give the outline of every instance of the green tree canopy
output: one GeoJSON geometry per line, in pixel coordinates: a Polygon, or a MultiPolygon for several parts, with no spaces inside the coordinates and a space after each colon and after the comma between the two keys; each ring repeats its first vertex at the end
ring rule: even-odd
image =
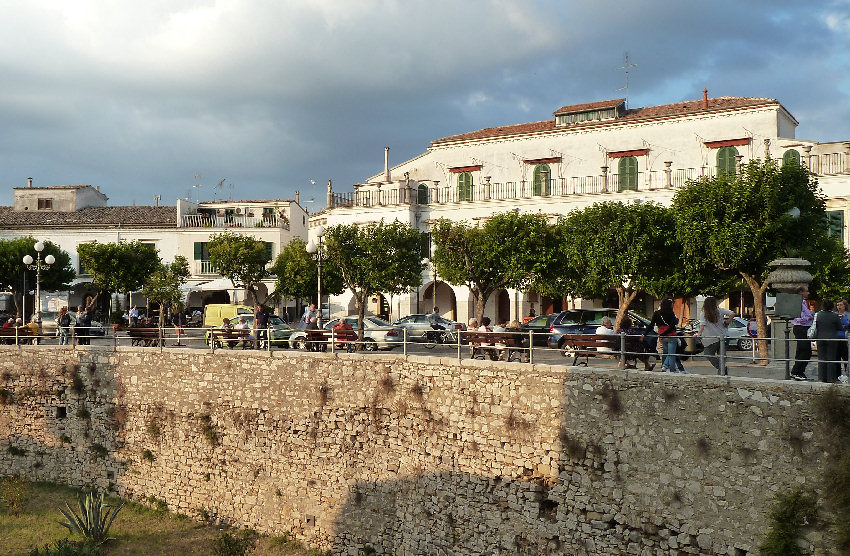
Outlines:
{"type": "Polygon", "coordinates": [[[328,228],[325,236],[326,260],[338,268],[345,286],[352,291],[358,310],[358,326],[362,337],[363,318],[367,300],[374,293],[387,293],[411,290],[421,284],[421,274],[424,269],[421,259],[421,235],[418,230],[397,221],[388,224],[383,221],[362,226],[352,225],[339,225],[328,228]]]}
{"type": "Polygon", "coordinates": [[[433,259],[440,277],[449,283],[468,286],[473,296],[476,317],[480,320],[483,316],[487,301],[494,292],[504,288],[524,288],[531,284],[547,263],[547,254],[544,248],[547,244],[549,229],[545,216],[538,214],[521,214],[513,212],[495,214],[480,227],[461,222],[455,223],[444,219],[437,222],[432,232],[435,248],[433,259]]]}
{"type": "MultiPolygon", "coordinates": [[[[318,277],[318,268],[316,259],[306,251],[306,243],[300,238],[294,238],[284,248],[276,259],[274,265],[268,270],[276,276],[275,295],[288,298],[305,299],[312,299],[317,295],[318,277]]],[[[323,261],[322,274],[322,294],[337,295],[343,292],[345,288],[340,272],[332,260],[323,261]]]]}
{"type": "Polygon", "coordinates": [[[140,290],[150,274],[158,268],[160,261],[157,250],[153,245],[142,243],[138,241],[121,241],[114,243],[83,243],[78,246],[78,253],[81,266],[92,277],[92,281],[100,291],[108,293],[119,292],[125,294],[140,290]]]}
{"type": "Polygon", "coordinates": [[[208,246],[210,264],[215,271],[232,282],[234,288],[243,287],[248,291],[255,302],[264,303],[265,299],[259,300],[257,287],[269,273],[265,266],[271,261],[271,256],[265,243],[249,235],[235,234],[231,232],[226,232],[221,234],[213,235],[208,242],[208,246]]]}
{"type": "Polygon", "coordinates": [[[180,289],[190,275],[188,259],[178,254],[171,264],[162,264],[148,277],[142,290],[143,295],[150,300],[160,303],[159,322],[160,326],[165,325],[165,308],[180,305],[183,298],[183,294],[180,289]]]}
{"type": "MultiPolygon", "coordinates": [[[[7,240],[0,240],[0,285],[4,290],[12,292],[16,308],[17,316],[22,316],[22,308],[18,303],[18,295],[24,294],[24,274],[26,274],[26,282],[30,288],[34,289],[36,281],[36,271],[27,269],[23,262],[24,256],[29,254],[36,259],[34,245],[38,240],[30,236],[7,240]]],[[[75,278],[76,274],[71,265],[69,254],[50,241],[44,241],[44,249],[41,254],[42,260],[48,255],[54,255],[55,261],[49,270],[41,271],[41,288],[45,291],[54,291],[68,288],[71,281],[75,278]]]]}
{"type": "MultiPolygon", "coordinates": [[[[780,168],[772,161],[753,160],[737,176],[725,175],[693,181],[675,194],[672,205],[676,221],[676,231],[687,257],[705,262],[721,270],[739,274],[753,293],[755,313],[759,337],[766,338],[767,332],[764,298],[768,286],[769,261],[786,256],[818,256],[811,248],[826,245],[821,239],[826,230],[825,205],[815,177],[804,168],[794,163],[785,164],[780,168]]],[[[767,341],[761,341],[759,347],[763,360],[767,354],[767,341]]]]}

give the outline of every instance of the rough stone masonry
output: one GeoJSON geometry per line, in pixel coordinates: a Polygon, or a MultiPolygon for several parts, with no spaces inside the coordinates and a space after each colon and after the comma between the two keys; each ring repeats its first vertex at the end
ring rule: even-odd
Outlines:
{"type": "MultiPolygon", "coordinates": [[[[826,385],[737,378],[653,373],[374,354],[318,354],[288,351],[262,353],[140,348],[98,349],[28,346],[0,348],[0,473],[112,490],[127,498],[164,500],[172,511],[248,526],[272,534],[289,532],[312,545],[355,556],[369,546],[380,554],[566,554],[570,555],[753,554],[766,533],[772,497],[800,485],[816,486],[822,464],[812,403],[826,385]]],[[[813,554],[829,554],[830,537],[814,531],[804,541],[813,554]]]]}

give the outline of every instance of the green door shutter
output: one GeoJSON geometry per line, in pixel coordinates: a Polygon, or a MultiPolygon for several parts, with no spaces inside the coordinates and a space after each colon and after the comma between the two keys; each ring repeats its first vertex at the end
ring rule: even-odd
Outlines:
{"type": "Polygon", "coordinates": [[[204,242],[194,242],[194,260],[203,260],[203,252],[204,242]]]}
{"type": "Polygon", "coordinates": [[[473,175],[469,172],[463,172],[458,174],[457,182],[458,184],[457,197],[458,201],[471,201],[473,198],[473,175]]]}
{"type": "Polygon", "coordinates": [[[546,164],[539,164],[534,167],[533,184],[533,196],[550,195],[550,178],[551,174],[549,166],[546,164]]]}
{"type": "Polygon", "coordinates": [[[800,164],[800,156],[799,152],[793,149],[788,149],[783,155],[783,166],[790,164],[795,164],[799,166],[800,164]]]}
{"type": "Polygon", "coordinates": [[[638,164],[637,159],[633,156],[619,158],[618,169],[619,176],[618,181],[619,187],[619,191],[632,190],[638,190],[638,164]]]}
{"type": "Polygon", "coordinates": [[[720,148],[717,153],[717,175],[719,176],[734,177],[736,173],[736,157],[739,153],[735,147],[726,147],[720,148]]]}
{"type": "Polygon", "coordinates": [[[844,241],[844,210],[836,210],[834,211],[827,211],[828,229],[828,235],[831,237],[837,237],[843,245],[844,241]]]}

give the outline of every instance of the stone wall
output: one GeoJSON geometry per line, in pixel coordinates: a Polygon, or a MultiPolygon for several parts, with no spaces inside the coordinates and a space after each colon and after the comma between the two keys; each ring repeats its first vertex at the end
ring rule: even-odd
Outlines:
{"type": "MultiPolygon", "coordinates": [[[[592,369],[377,354],[317,354],[287,351],[273,353],[121,348],[117,351],[24,346],[0,348],[0,471],[37,479],[109,488],[134,499],[163,499],[173,511],[246,525],[270,534],[291,531],[306,543],[356,555],[367,545],[387,554],[752,554],[764,536],[772,497],[797,485],[816,486],[822,465],[812,404],[824,385],[735,378],[592,369]]],[[[826,554],[831,540],[813,532],[806,540],[814,552],[826,554]]]]}

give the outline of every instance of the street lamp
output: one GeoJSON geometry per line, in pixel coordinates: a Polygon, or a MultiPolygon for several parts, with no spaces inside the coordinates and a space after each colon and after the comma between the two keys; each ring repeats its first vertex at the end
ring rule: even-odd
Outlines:
{"type": "Polygon", "coordinates": [[[23,257],[23,262],[29,270],[36,270],[36,317],[39,329],[39,336],[41,333],[41,310],[40,287],[40,274],[41,270],[48,270],[55,262],[54,256],[49,254],[45,257],[42,263],[41,254],[45,247],[43,242],[39,241],[34,244],[34,248],[37,253],[37,257],[35,260],[28,254],[23,257]]]}
{"type": "Polygon", "coordinates": [[[432,287],[432,313],[436,312],[436,306],[437,284],[437,271],[436,266],[432,260],[427,257],[422,259],[422,264],[426,266],[430,264],[433,269],[433,275],[434,281],[432,287]]]}
{"type": "Polygon", "coordinates": [[[318,269],[318,302],[317,327],[321,329],[322,323],[322,242],[322,238],[325,233],[325,229],[321,224],[313,231],[318,241],[318,245],[311,240],[310,240],[306,246],[306,251],[312,255],[316,254],[318,269]]]}

